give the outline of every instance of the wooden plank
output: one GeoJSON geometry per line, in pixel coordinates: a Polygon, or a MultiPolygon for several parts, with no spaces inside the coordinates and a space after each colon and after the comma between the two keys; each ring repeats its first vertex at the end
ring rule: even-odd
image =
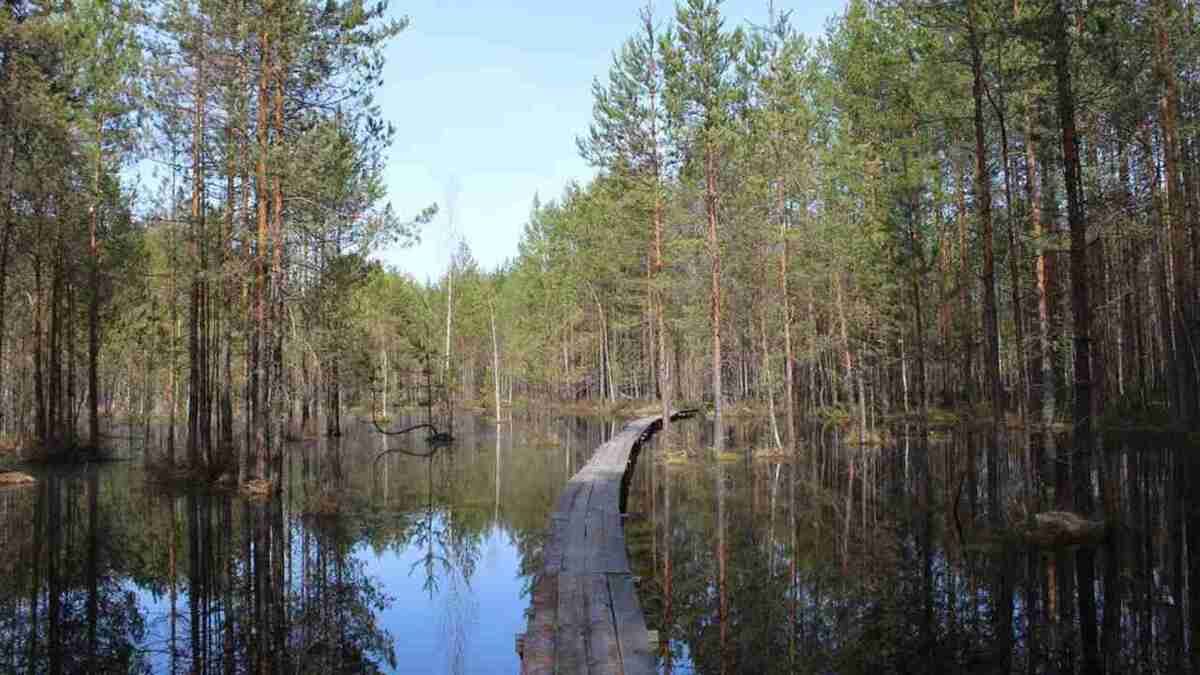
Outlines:
{"type": "Polygon", "coordinates": [[[618,674],[622,672],[617,632],[612,611],[612,605],[606,575],[592,573],[585,576],[588,593],[586,600],[589,621],[588,650],[588,674],[618,674]]]}
{"type": "Polygon", "coordinates": [[[654,673],[656,668],[656,658],[640,605],[637,599],[633,577],[628,574],[613,574],[607,576],[621,657],[622,671],[625,675],[645,674],[654,673]]]}
{"type": "Polygon", "coordinates": [[[615,511],[607,511],[603,514],[604,538],[605,542],[602,548],[602,552],[595,567],[596,572],[610,574],[631,573],[623,531],[623,524],[620,514],[615,511]]]}
{"type": "Polygon", "coordinates": [[[578,479],[579,473],[576,477],[571,479],[565,486],[556,504],[556,513],[569,514],[573,507],[574,502],[578,494],[586,485],[587,481],[578,479]]]}
{"type": "Polygon", "coordinates": [[[622,484],[633,470],[632,448],[657,428],[660,417],[647,417],[628,423],[608,441],[600,445],[589,460],[566,484],[551,515],[542,571],[534,586],[528,629],[521,642],[522,673],[610,673],[637,674],[654,672],[655,658],[638,601],[626,551],[620,507],[622,484]]]}
{"type": "Polygon", "coordinates": [[[598,484],[593,491],[594,498],[593,503],[598,505],[592,509],[596,512],[595,520],[597,529],[598,551],[593,561],[592,570],[599,573],[610,573],[629,572],[625,542],[620,515],[617,505],[619,500],[619,482],[608,480],[598,484]]]}
{"type": "Polygon", "coordinates": [[[558,579],[558,603],[555,642],[554,665],[556,673],[587,673],[587,647],[586,642],[589,631],[589,624],[587,612],[586,576],[563,572],[558,579]]]}
{"type": "Polygon", "coordinates": [[[588,505],[594,487],[594,483],[587,483],[584,489],[577,498],[566,525],[566,536],[563,553],[562,572],[577,574],[585,572],[587,562],[593,554],[592,547],[594,543],[590,540],[587,525],[588,505]]]}
{"type": "Polygon", "coordinates": [[[592,555],[588,536],[587,521],[588,506],[594,486],[591,480],[584,482],[573,502],[566,525],[566,535],[559,580],[559,588],[557,613],[556,672],[565,673],[578,673],[587,672],[587,639],[590,628],[587,610],[587,594],[590,590],[583,575],[588,560],[592,555]]]}
{"type": "Polygon", "coordinates": [[[548,534],[546,546],[543,551],[543,574],[557,575],[561,568],[563,551],[565,543],[569,518],[567,514],[556,514],[551,516],[551,526],[548,534]]]}

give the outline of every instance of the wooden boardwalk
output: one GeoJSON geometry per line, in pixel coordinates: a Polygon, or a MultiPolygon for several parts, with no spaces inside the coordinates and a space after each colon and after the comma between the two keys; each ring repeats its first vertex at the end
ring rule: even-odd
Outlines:
{"type": "MultiPolygon", "coordinates": [[[[640,443],[661,428],[661,415],[631,421],[617,435],[599,447],[585,466],[567,482],[551,518],[549,539],[544,551],[544,567],[534,584],[527,632],[516,640],[522,659],[522,672],[528,675],[586,673],[615,673],[629,675],[655,672],[656,661],[628,562],[622,524],[625,486],[631,475],[640,443]]],[[[672,415],[672,419],[690,415],[690,410],[672,415]]]]}

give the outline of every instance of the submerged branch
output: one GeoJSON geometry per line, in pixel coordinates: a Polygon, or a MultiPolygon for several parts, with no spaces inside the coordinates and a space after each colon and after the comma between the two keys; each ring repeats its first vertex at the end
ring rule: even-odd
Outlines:
{"type": "MultiPolygon", "coordinates": [[[[430,437],[435,439],[445,436],[434,425],[427,423],[416,424],[396,431],[390,431],[383,428],[373,412],[371,421],[377,431],[382,434],[389,436],[396,436],[405,434],[419,429],[426,428],[432,432],[430,437]]],[[[383,457],[392,453],[399,453],[418,458],[428,458],[442,448],[441,444],[432,445],[428,452],[420,452],[399,448],[388,449],[378,454],[374,461],[375,465],[383,457]]]]}
{"type": "Polygon", "coordinates": [[[402,435],[422,428],[429,428],[435,436],[439,433],[434,425],[426,423],[422,423],[394,431],[390,431],[383,428],[374,418],[372,421],[377,431],[382,434],[392,436],[402,435]]]}

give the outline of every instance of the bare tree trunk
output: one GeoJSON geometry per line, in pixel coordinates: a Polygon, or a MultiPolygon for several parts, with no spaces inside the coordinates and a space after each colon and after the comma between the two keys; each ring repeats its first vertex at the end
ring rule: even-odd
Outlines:
{"type": "Polygon", "coordinates": [[[256,478],[265,478],[269,415],[265,405],[269,399],[266,368],[269,349],[269,328],[267,314],[268,271],[267,258],[269,247],[269,192],[266,163],[270,130],[268,115],[271,105],[268,86],[270,75],[270,38],[264,31],[259,37],[260,47],[257,124],[257,155],[255,188],[257,199],[257,244],[255,265],[257,278],[254,290],[254,319],[255,327],[252,388],[255,399],[254,419],[251,423],[254,430],[254,462],[256,478]]]}
{"type": "Polygon", "coordinates": [[[1175,394],[1177,420],[1187,420],[1191,430],[1200,429],[1200,412],[1197,408],[1195,345],[1189,326],[1194,310],[1190,269],[1187,259],[1187,236],[1189,221],[1188,207],[1183,188],[1181,145],[1178,128],[1179,97],[1167,27],[1176,9],[1173,0],[1155,0],[1155,61],[1163,89],[1159,104],[1159,113],[1163,135],[1163,150],[1171,248],[1172,281],[1174,292],[1172,315],[1175,328],[1175,337],[1172,369],[1176,371],[1177,390],[1175,394]]]}
{"type": "Polygon", "coordinates": [[[1014,216],[1014,208],[1012,166],[1010,159],[1008,131],[1002,94],[997,106],[993,101],[1000,128],[1002,161],[1004,170],[1005,206],[1009,246],[1008,257],[1015,346],[1014,352],[1018,378],[1018,411],[1023,421],[1025,419],[1026,407],[1030,398],[1030,390],[1025,340],[1025,317],[1023,309],[1020,265],[1024,260],[1024,250],[1021,239],[1017,232],[1017,222],[1014,216]]]}
{"type": "Polygon", "coordinates": [[[999,345],[995,282],[991,189],[987,165],[988,159],[983,113],[984,81],[982,47],[978,32],[975,1],[968,4],[968,40],[971,52],[973,84],[975,147],[975,197],[983,259],[982,276],[983,293],[982,318],[985,346],[985,370],[993,416],[998,421],[1003,411],[1002,388],[999,367],[999,345]]]}
{"type": "Polygon", "coordinates": [[[192,150],[192,187],[190,229],[190,240],[192,272],[189,309],[189,350],[190,354],[188,424],[188,462],[193,469],[199,466],[199,451],[202,444],[204,416],[205,371],[204,367],[206,347],[202,336],[203,310],[203,264],[204,256],[202,249],[206,247],[204,240],[204,172],[203,161],[205,91],[203,77],[203,58],[196,54],[196,68],[192,150]]]}
{"type": "Polygon", "coordinates": [[[496,420],[498,424],[502,421],[499,359],[498,342],[495,318],[495,306],[494,301],[489,302],[493,352],[493,379],[495,398],[496,420]]]}
{"type": "Polygon", "coordinates": [[[605,378],[608,388],[608,399],[615,403],[617,400],[617,388],[613,377],[612,356],[611,349],[612,343],[610,327],[607,312],[602,310],[602,325],[603,355],[602,366],[605,371],[605,378]]]}
{"type": "MultiPolygon", "coordinates": [[[[1144,394],[1141,370],[1139,366],[1141,356],[1139,344],[1141,326],[1138,260],[1136,239],[1141,236],[1125,229],[1122,244],[1122,263],[1125,287],[1121,295],[1121,318],[1119,339],[1120,343],[1121,365],[1119,373],[1119,390],[1123,398],[1141,398],[1144,394]]],[[[1119,144],[1118,173],[1120,208],[1126,214],[1131,214],[1132,200],[1129,184],[1129,159],[1127,145],[1123,142],[1119,144]]]]}
{"type": "Polygon", "coordinates": [[[386,346],[380,347],[380,359],[381,391],[380,413],[385,419],[388,417],[389,363],[388,354],[386,346]]]}
{"type": "MultiPolygon", "coordinates": [[[[914,312],[916,360],[916,392],[921,418],[921,424],[924,426],[928,412],[928,403],[925,342],[924,309],[921,288],[921,274],[915,271],[911,273],[910,287],[914,312]]],[[[915,255],[920,250],[921,242],[917,231],[919,195],[913,193],[911,197],[909,212],[910,221],[909,226],[910,243],[915,255]]],[[[917,262],[923,267],[923,253],[917,262]]],[[[926,438],[922,434],[921,441],[923,448],[926,438]]]]}
{"type": "Polygon", "coordinates": [[[965,199],[966,187],[965,170],[959,174],[961,186],[958,192],[958,213],[959,285],[959,310],[961,347],[963,358],[963,395],[968,408],[973,402],[974,395],[973,376],[973,356],[974,346],[970,307],[970,284],[971,274],[969,268],[966,234],[966,223],[967,215],[965,199]]]}
{"type": "Polygon", "coordinates": [[[859,443],[864,445],[867,425],[867,419],[863,377],[861,373],[861,363],[856,370],[854,363],[853,356],[848,337],[848,324],[842,288],[841,271],[835,271],[832,276],[834,277],[835,303],[838,309],[844,368],[846,373],[846,384],[849,398],[853,400],[855,396],[854,388],[857,383],[857,396],[859,411],[859,443]]]}
{"type": "MultiPolygon", "coordinates": [[[[0,228],[0,275],[0,364],[6,364],[4,352],[7,333],[5,320],[7,307],[6,297],[9,268],[10,244],[14,227],[12,215],[13,185],[16,147],[8,147],[0,156],[0,168],[4,169],[4,191],[0,196],[0,228]]],[[[5,434],[6,410],[3,404],[5,367],[0,365],[0,434],[5,434]]],[[[7,105],[0,102],[0,128],[7,134],[11,134],[7,120],[7,105]]],[[[7,61],[6,53],[4,68],[0,68],[0,79],[3,79],[7,61]]],[[[16,403],[14,399],[13,404],[15,414],[16,403]]]]}
{"type": "MultiPolygon", "coordinates": [[[[666,304],[661,286],[661,277],[664,264],[663,253],[663,213],[657,140],[657,130],[652,121],[652,132],[655,138],[654,159],[654,198],[653,229],[652,300],[656,323],[657,357],[659,390],[662,412],[662,445],[666,446],[672,441],[671,426],[671,413],[673,393],[673,384],[667,345],[666,304]]],[[[651,106],[652,119],[656,119],[656,97],[652,95],[651,106]]]]}
{"type": "MultiPolygon", "coordinates": [[[[1059,113],[1061,129],[1065,187],[1067,194],[1071,249],[1072,305],[1075,355],[1074,368],[1075,381],[1073,462],[1075,506],[1081,514],[1090,514],[1092,509],[1091,461],[1093,452],[1090,385],[1090,309],[1087,271],[1086,226],[1083,209],[1075,119],[1075,105],[1070,67],[1070,51],[1067,19],[1062,0],[1056,0],[1053,42],[1059,113]]],[[[1094,550],[1089,546],[1081,546],[1076,553],[1077,594],[1084,674],[1099,673],[1102,669],[1097,648],[1098,643],[1094,589],[1094,550]]]]}
{"type": "MultiPolygon", "coordinates": [[[[1176,369],[1170,368],[1170,357],[1176,337],[1174,333],[1176,326],[1172,318],[1172,306],[1169,292],[1168,271],[1168,244],[1165,229],[1166,217],[1163,203],[1164,199],[1159,186],[1161,175],[1155,170],[1155,181],[1151,190],[1153,207],[1154,233],[1152,262],[1154,269],[1154,293],[1157,303],[1158,324],[1156,334],[1152,340],[1154,351],[1152,362],[1157,373],[1154,379],[1157,387],[1166,387],[1169,395],[1173,396],[1178,390],[1177,378],[1179,374],[1176,369]]],[[[1152,158],[1148,157],[1148,163],[1153,163],[1152,158]]]]}
{"type": "Polygon", "coordinates": [[[43,444],[48,443],[49,427],[44,356],[44,319],[42,281],[42,266],[40,257],[34,257],[34,292],[30,299],[31,311],[33,316],[34,374],[33,390],[36,402],[35,409],[35,430],[38,441],[43,444]]]}
{"type": "Polygon", "coordinates": [[[234,230],[235,194],[235,177],[237,173],[237,150],[232,125],[227,125],[225,130],[227,147],[226,210],[221,249],[221,269],[225,316],[222,333],[223,360],[221,382],[221,409],[220,442],[226,463],[237,461],[233,438],[232,354],[232,310],[235,305],[235,289],[227,265],[232,255],[232,239],[234,230]]]}
{"type": "Polygon", "coordinates": [[[50,425],[48,429],[52,443],[58,443],[64,440],[73,442],[73,438],[63,436],[63,389],[62,385],[61,342],[62,333],[61,314],[64,257],[65,257],[63,240],[61,231],[56,238],[56,250],[51,269],[49,309],[49,327],[47,356],[48,364],[48,404],[50,425]]]}
{"type": "Polygon", "coordinates": [[[1043,227],[1040,167],[1037,154],[1039,137],[1036,125],[1036,102],[1030,102],[1025,117],[1027,174],[1025,187],[1029,208],[1030,230],[1040,246],[1036,262],[1036,283],[1038,302],[1039,342],[1039,386],[1035,394],[1043,425],[1052,424],[1055,412],[1055,375],[1053,347],[1055,294],[1053,290],[1054,278],[1051,252],[1047,250],[1046,233],[1043,227]]]}
{"type": "MultiPolygon", "coordinates": [[[[257,327],[254,320],[257,300],[257,272],[256,209],[252,207],[252,193],[258,186],[252,179],[252,170],[256,169],[256,158],[251,158],[252,140],[249,131],[248,96],[240,115],[242,125],[245,130],[238,138],[238,159],[240,214],[245,238],[240,249],[242,266],[247,277],[238,283],[247,309],[241,321],[241,331],[246,344],[244,355],[245,381],[242,407],[244,420],[242,435],[243,447],[237,462],[238,484],[244,484],[253,468],[252,463],[255,450],[254,431],[257,419],[258,392],[256,364],[258,348],[257,327]]],[[[243,56],[239,61],[239,90],[252,91],[253,84],[249,58],[243,56]]],[[[254,37],[247,37],[248,52],[254,37]]]]}
{"type": "Polygon", "coordinates": [[[718,454],[724,450],[723,399],[721,333],[721,255],[718,237],[716,166],[715,151],[712,140],[706,140],[704,149],[705,157],[705,202],[708,225],[708,245],[711,264],[711,279],[710,300],[711,306],[712,374],[714,405],[714,448],[718,454]]]}
{"type": "Polygon", "coordinates": [[[450,380],[450,369],[452,326],[454,295],[454,282],[455,260],[456,252],[453,248],[453,241],[449,268],[448,273],[448,291],[447,306],[445,328],[445,343],[443,373],[443,378],[448,389],[450,380]]]}
{"type": "MultiPolygon", "coordinates": [[[[651,143],[651,170],[653,174],[654,205],[652,219],[653,256],[651,267],[651,301],[656,323],[657,357],[659,393],[662,410],[662,446],[667,447],[671,442],[671,412],[673,392],[671,371],[667,348],[666,309],[661,277],[664,265],[663,248],[663,235],[662,170],[660,153],[658,117],[659,85],[658,59],[651,53],[649,61],[648,88],[651,143]]],[[[646,31],[648,43],[656,50],[658,45],[650,4],[642,12],[643,27],[646,31]]]]}
{"type": "Polygon", "coordinates": [[[172,234],[171,241],[172,260],[169,286],[170,300],[171,342],[168,379],[169,415],[167,434],[167,466],[173,468],[175,464],[175,432],[177,408],[177,373],[178,329],[177,266],[174,259],[174,253],[177,249],[176,245],[177,233],[176,220],[173,216],[170,230],[172,234]]]}
{"type": "MultiPolygon", "coordinates": [[[[89,446],[93,454],[97,453],[100,446],[98,403],[99,316],[100,287],[99,280],[99,251],[97,234],[100,205],[101,178],[103,155],[103,127],[104,119],[101,115],[97,121],[96,155],[94,167],[93,184],[94,193],[89,222],[90,279],[88,329],[89,333],[88,346],[88,380],[89,446]]],[[[0,292],[0,304],[4,301],[0,292]]]]}
{"type": "Polygon", "coordinates": [[[767,334],[767,317],[765,309],[760,316],[762,349],[762,365],[767,394],[769,415],[771,424],[772,434],[777,448],[782,450],[784,446],[780,437],[776,414],[772,379],[771,374],[769,344],[767,334]]]}
{"type": "MultiPolygon", "coordinates": [[[[924,309],[921,291],[921,282],[924,278],[926,266],[921,236],[918,230],[920,211],[920,193],[916,190],[910,190],[906,196],[907,201],[906,209],[909,256],[908,269],[910,298],[912,304],[916,354],[916,385],[919,411],[923,422],[928,411],[927,407],[924,309]]],[[[900,341],[905,413],[909,412],[908,382],[902,332],[900,341]]],[[[907,151],[902,154],[903,167],[907,172],[908,162],[907,151]]],[[[917,130],[914,125],[912,130],[915,136],[917,130]]],[[[922,447],[924,444],[924,436],[922,436],[922,447]]]]}
{"type": "MultiPolygon", "coordinates": [[[[271,272],[271,301],[272,373],[268,409],[271,419],[282,420],[276,412],[285,395],[283,363],[284,327],[283,293],[284,214],[284,196],[282,171],[277,168],[273,176],[273,197],[272,224],[273,254],[271,272]]],[[[276,142],[281,143],[284,136],[284,89],[286,76],[284,58],[280,52],[274,65],[274,91],[273,104],[274,130],[276,142]]],[[[276,427],[269,436],[268,449],[270,479],[276,494],[282,490],[282,450],[283,432],[282,427],[276,427]]],[[[276,50],[282,50],[282,42],[276,50]]]]}
{"type": "MultiPolygon", "coordinates": [[[[11,234],[14,228],[13,213],[15,162],[17,154],[17,131],[13,122],[8,98],[0,102],[0,185],[3,191],[0,195],[0,266],[0,436],[4,435],[6,428],[6,411],[3,400],[4,395],[5,363],[4,352],[7,334],[5,321],[7,306],[6,300],[11,234]]],[[[7,88],[9,77],[12,48],[4,43],[0,60],[0,87],[7,88]]],[[[16,415],[15,397],[12,404],[16,415]]]]}
{"type": "Polygon", "coordinates": [[[777,185],[777,206],[780,228],[781,250],[779,265],[780,288],[783,313],[783,328],[785,363],[784,375],[785,379],[784,388],[786,421],[785,425],[787,446],[794,454],[799,446],[796,439],[795,422],[794,360],[791,330],[792,316],[789,288],[788,270],[789,256],[789,241],[783,182],[780,178],[777,185]]]}
{"type": "Polygon", "coordinates": [[[75,351],[76,334],[75,329],[76,303],[76,285],[69,280],[65,284],[66,301],[65,322],[65,338],[63,342],[66,356],[66,377],[65,404],[64,409],[66,425],[73,436],[77,434],[78,426],[75,351]]]}

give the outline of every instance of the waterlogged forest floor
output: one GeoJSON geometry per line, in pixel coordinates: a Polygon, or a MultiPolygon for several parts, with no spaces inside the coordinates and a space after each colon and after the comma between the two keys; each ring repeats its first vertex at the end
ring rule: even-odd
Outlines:
{"type": "MultiPolygon", "coordinates": [[[[915,404],[904,410],[884,412],[868,410],[866,431],[861,436],[858,428],[860,412],[856,406],[841,404],[816,407],[810,411],[797,411],[804,422],[848,432],[847,441],[874,447],[882,447],[896,442],[895,429],[905,425],[916,426],[921,420],[921,414],[915,404]]],[[[661,404],[654,399],[590,400],[569,401],[521,398],[511,402],[501,401],[501,420],[508,421],[515,415],[553,415],[611,421],[624,421],[661,412],[661,404]]],[[[1185,427],[1171,420],[1168,411],[1161,405],[1143,405],[1139,402],[1115,401],[1095,423],[1097,431],[1187,432],[1185,427]]],[[[993,415],[986,403],[967,406],[934,406],[929,408],[925,422],[931,436],[942,437],[953,431],[990,429],[993,423],[993,415]]],[[[1039,413],[1006,409],[998,427],[1008,430],[1032,430],[1047,429],[1057,434],[1070,433],[1071,426],[1066,414],[1069,409],[1069,400],[1060,404],[1051,425],[1044,424],[1039,413]]],[[[727,424],[766,424],[770,418],[770,405],[767,401],[748,400],[727,403],[722,412],[727,424]]],[[[473,401],[456,401],[455,406],[459,413],[496,420],[495,404],[490,400],[481,399],[473,401]]],[[[674,402],[675,409],[697,409],[704,418],[711,419],[714,411],[711,401],[680,400],[674,402]]],[[[353,409],[346,419],[355,423],[372,424],[372,417],[369,409],[353,409]]],[[[415,418],[425,415],[425,408],[397,406],[392,409],[394,415],[415,418]]],[[[754,454],[788,454],[768,444],[754,454]]],[[[782,425],[783,403],[776,400],[776,415],[782,425]]],[[[390,423],[394,417],[390,415],[378,418],[382,423],[390,423]]],[[[1200,443],[1200,435],[1193,434],[1189,441],[1194,444],[1200,443]]],[[[307,440],[317,436],[310,433],[302,436],[307,440]]],[[[690,453],[697,448],[684,448],[690,453]]]]}
{"type": "MultiPolygon", "coordinates": [[[[492,418],[456,413],[454,448],[421,459],[387,449],[423,450],[422,438],[384,436],[354,419],[344,419],[343,437],[285,442],[283,491],[276,499],[256,500],[202,485],[159,484],[150,477],[137,433],[115,450],[135,461],[28,467],[37,481],[32,488],[0,489],[0,540],[10,547],[0,561],[0,646],[0,672],[53,672],[52,659],[66,672],[82,671],[88,654],[85,625],[105,636],[96,658],[120,672],[173,672],[192,654],[208,663],[231,663],[239,670],[262,667],[273,672],[515,672],[520,668],[512,637],[526,628],[527,590],[538,568],[547,521],[563,485],[613,433],[618,423],[543,415],[498,426],[492,418]],[[273,659],[266,665],[249,662],[256,643],[273,659]],[[275,557],[304,574],[275,575],[275,557]],[[87,615],[88,597],[104,610],[87,615]],[[249,605],[271,610],[253,613],[240,611],[249,605]]],[[[149,455],[161,451],[159,429],[150,429],[149,455]]]]}
{"type": "MultiPolygon", "coordinates": [[[[1096,460],[1106,495],[1122,481],[1124,496],[1103,514],[1055,514],[1053,467],[1047,459],[1030,466],[1030,429],[1001,427],[996,455],[990,430],[939,410],[940,424],[923,445],[912,436],[886,437],[880,447],[859,446],[853,424],[806,418],[795,453],[777,451],[766,415],[728,417],[725,453],[712,453],[712,416],[673,426],[670,440],[656,436],[638,464],[631,489],[625,535],[647,621],[668,644],[675,667],[690,664],[698,672],[756,672],[801,670],[866,672],[878,653],[919,665],[926,656],[941,669],[969,669],[964,654],[991,653],[993,597],[1041,595],[1057,552],[1091,544],[1100,550],[1099,570],[1111,554],[1120,558],[1114,579],[1100,583],[1122,595],[1123,626],[1146,623],[1143,600],[1174,593],[1171,503],[1180,486],[1169,481],[1188,435],[1172,432],[1100,433],[1097,457],[1113,458],[1124,474],[1096,460]],[[930,622],[937,648],[922,654],[893,627],[930,622]],[[1122,579],[1154,579],[1153,588],[1123,584],[1122,579]],[[795,663],[763,661],[770,654],[790,654],[795,663]],[[1148,540],[1159,554],[1150,559],[1139,558],[1148,540]],[[991,588],[981,607],[971,588],[991,588]],[[934,606],[932,616],[909,611],[934,606]]],[[[195,486],[157,486],[139,461],[82,466],[30,466],[35,486],[0,491],[14,515],[4,525],[21,552],[13,563],[36,563],[42,574],[14,567],[11,588],[0,584],[0,606],[30,617],[29,584],[49,582],[46,545],[66,541],[71,578],[84,579],[89,541],[78,536],[94,532],[101,595],[117,588],[141,588],[120,616],[145,623],[145,634],[121,633],[125,645],[143,655],[151,671],[169,669],[147,646],[168,639],[169,589],[187,575],[171,576],[169,560],[190,571],[192,535],[216,547],[217,569],[254,569],[246,555],[263,539],[286,547],[291,536],[336,557],[358,580],[348,595],[308,588],[322,604],[364,612],[382,631],[361,625],[349,648],[386,669],[407,659],[436,671],[446,665],[444,653],[461,649],[469,672],[510,672],[516,665],[511,636],[523,630],[528,574],[536,568],[546,517],[564,483],[637,408],[627,404],[619,415],[562,417],[545,410],[499,426],[490,416],[456,415],[457,448],[425,460],[382,452],[393,447],[423,447],[421,438],[385,438],[348,416],[343,439],[314,438],[285,444],[288,469],[281,501],[261,502],[195,486]],[[51,509],[88,513],[90,496],[97,495],[96,519],[74,535],[49,529],[51,509]],[[490,612],[502,612],[504,626],[490,626],[490,612]],[[189,536],[171,541],[172,522],[189,536]],[[455,628],[447,638],[438,627],[447,622],[455,628]]],[[[1015,660],[1045,662],[1052,646],[1024,641],[1030,629],[1022,623],[1015,633],[1015,660]]],[[[0,633],[19,645],[50,632],[46,612],[38,613],[39,628],[0,622],[0,633]]],[[[1128,651],[1165,659],[1173,647],[1163,634],[1140,646],[1132,629],[1120,639],[1128,651]]],[[[219,582],[211,601],[222,607],[241,607],[240,582],[219,582]]],[[[1034,629],[1039,636],[1070,634],[1058,621],[1043,614],[1034,629]]],[[[0,672],[30,665],[0,653],[0,672]]],[[[58,619],[81,622],[81,600],[58,619]]],[[[901,434],[907,420],[888,420],[901,434]]],[[[302,597],[297,586],[279,597],[302,597]]],[[[302,545],[291,554],[307,559],[302,545]]]]}
{"type": "MultiPolygon", "coordinates": [[[[1001,429],[998,439],[989,429],[954,429],[923,444],[911,436],[881,448],[863,448],[838,429],[810,423],[801,434],[797,461],[757,459],[745,449],[759,447],[768,428],[738,425],[726,446],[739,462],[707,451],[676,462],[677,453],[656,443],[648,449],[663,461],[639,463],[631,488],[626,536],[648,625],[666,643],[659,660],[682,672],[980,672],[1002,643],[1016,673],[1028,664],[1051,664],[1077,628],[1070,614],[1055,615],[1055,607],[1070,607],[1047,582],[1059,578],[1075,551],[1086,548],[1096,553],[1097,591],[1117,612],[1103,629],[1120,648],[1122,672],[1158,672],[1179,648],[1168,633],[1139,630],[1160,621],[1158,599],[1178,596],[1178,525],[1172,516],[1180,478],[1171,469],[1192,452],[1179,444],[1187,435],[1176,433],[1101,433],[1095,461],[1106,502],[1090,515],[1056,511],[1053,461],[1043,457],[1031,464],[1030,441],[1039,437],[1025,429],[1001,429]],[[1040,609],[1015,615],[1012,634],[996,634],[992,617],[1027,602],[1040,609]]],[[[703,446],[705,430],[677,442],[703,446]]]]}

